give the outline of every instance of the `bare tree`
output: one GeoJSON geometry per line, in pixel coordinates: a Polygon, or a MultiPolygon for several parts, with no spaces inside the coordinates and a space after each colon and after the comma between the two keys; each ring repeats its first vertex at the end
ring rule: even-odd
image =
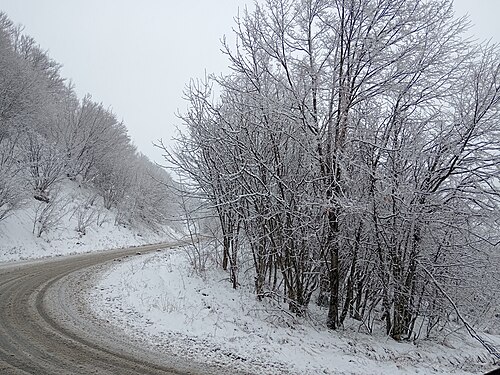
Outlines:
{"type": "Polygon", "coordinates": [[[47,202],[50,200],[50,192],[51,188],[65,177],[65,165],[64,160],[59,152],[55,147],[48,144],[47,140],[43,139],[40,135],[33,132],[28,132],[23,140],[21,148],[25,157],[24,163],[26,164],[29,175],[28,183],[32,188],[35,199],[47,202]]]}
{"type": "Polygon", "coordinates": [[[45,233],[51,230],[56,229],[64,218],[69,213],[67,208],[70,202],[67,197],[61,194],[59,190],[53,194],[51,201],[39,201],[36,206],[33,217],[33,232],[37,237],[41,237],[43,233],[45,233]]]}
{"type": "Polygon", "coordinates": [[[381,311],[387,333],[397,340],[415,337],[418,316],[435,327],[436,316],[451,308],[445,296],[459,295],[460,283],[447,283],[452,272],[483,272],[485,256],[498,244],[498,229],[488,224],[499,206],[499,54],[496,46],[478,46],[462,38],[467,21],[453,18],[451,1],[441,0],[430,1],[386,0],[377,1],[269,0],[236,20],[237,47],[224,46],[234,72],[226,77],[215,77],[190,85],[185,93],[191,107],[182,118],[187,131],[179,136],[179,148],[168,155],[177,172],[196,183],[196,189],[217,211],[227,255],[231,238],[247,245],[254,261],[257,295],[280,292],[293,312],[302,314],[319,286],[323,302],[328,297],[327,327],[337,329],[348,316],[362,321],[371,331],[375,311],[381,311]],[[222,93],[217,101],[213,99],[212,84],[222,93]],[[430,284],[429,274],[440,284],[430,284]]]}

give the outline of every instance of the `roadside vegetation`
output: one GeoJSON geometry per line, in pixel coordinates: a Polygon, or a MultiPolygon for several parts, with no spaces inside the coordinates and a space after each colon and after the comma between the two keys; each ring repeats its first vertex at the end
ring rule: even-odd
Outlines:
{"type": "Polygon", "coordinates": [[[325,306],[324,324],[333,331],[341,329],[349,319],[357,321],[366,333],[381,329],[377,322],[384,321],[383,332],[398,341],[444,335],[447,328],[463,325],[498,360],[500,353],[475,330],[498,325],[500,213],[500,55],[497,45],[477,43],[466,38],[467,20],[454,18],[451,1],[368,0],[364,1],[269,0],[257,3],[253,12],[242,12],[235,22],[236,46],[223,45],[232,73],[191,82],[185,92],[190,108],[181,116],[184,126],[175,149],[168,153],[168,159],[185,183],[184,197],[204,207],[195,228],[205,235],[204,224],[209,213],[218,223],[216,237],[220,248],[218,261],[235,289],[239,287],[242,274],[252,269],[256,299],[285,301],[291,314],[306,316],[313,305],[325,306]]]}

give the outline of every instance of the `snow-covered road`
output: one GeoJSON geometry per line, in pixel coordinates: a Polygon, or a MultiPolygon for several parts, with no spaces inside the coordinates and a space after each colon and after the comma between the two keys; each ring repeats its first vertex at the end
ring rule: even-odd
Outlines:
{"type": "Polygon", "coordinates": [[[0,272],[0,373],[5,374],[161,374],[202,374],[223,373],[220,369],[185,361],[179,358],[150,350],[147,345],[134,341],[130,337],[122,335],[120,329],[111,325],[104,319],[97,319],[85,309],[81,299],[81,292],[94,283],[93,274],[101,267],[106,267],[106,262],[119,261],[126,257],[133,256],[138,252],[152,252],[166,247],[156,245],[60,258],[54,260],[2,266],[0,272]]]}
{"type": "Polygon", "coordinates": [[[191,273],[182,251],[164,250],[169,246],[147,246],[36,261],[0,265],[0,374],[9,374],[287,374],[385,374],[444,373],[463,374],[480,373],[492,368],[480,348],[464,336],[450,337],[444,345],[432,342],[400,344],[348,330],[334,335],[312,326],[310,322],[283,324],[268,319],[281,317],[278,312],[261,311],[267,306],[258,306],[253,295],[243,288],[235,292],[223,283],[217,270],[208,271],[203,279],[191,273]]]}

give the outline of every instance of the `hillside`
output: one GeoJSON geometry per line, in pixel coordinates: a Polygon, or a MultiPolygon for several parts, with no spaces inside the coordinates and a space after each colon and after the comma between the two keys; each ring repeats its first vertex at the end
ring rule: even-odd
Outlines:
{"type": "Polygon", "coordinates": [[[0,260],[11,260],[102,249],[118,246],[160,241],[164,239],[175,210],[170,188],[172,180],[164,170],[150,161],[136,149],[128,135],[127,128],[109,108],[92,100],[91,94],[79,99],[71,83],[60,75],[61,65],[55,61],[29,36],[24,34],[21,26],[14,25],[5,14],[0,13],[0,260]]]}
{"type": "Polygon", "coordinates": [[[6,262],[80,253],[155,243],[167,242],[179,235],[171,226],[158,227],[153,229],[145,225],[118,224],[119,215],[116,209],[107,210],[102,204],[102,200],[96,199],[92,205],[82,210],[82,206],[91,192],[87,189],[80,188],[73,181],[68,181],[63,184],[61,194],[62,199],[55,211],[42,213],[45,203],[33,200],[28,203],[0,222],[0,262],[6,262]],[[40,236],[36,235],[42,226],[38,219],[44,220],[44,225],[48,225],[40,236]]]}

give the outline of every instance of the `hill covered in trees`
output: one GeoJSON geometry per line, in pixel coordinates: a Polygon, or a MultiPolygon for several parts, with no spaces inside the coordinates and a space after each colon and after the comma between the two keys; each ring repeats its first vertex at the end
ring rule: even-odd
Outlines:
{"type": "Polygon", "coordinates": [[[71,222],[73,227],[67,229],[85,235],[89,227],[98,228],[110,220],[114,224],[159,230],[169,223],[169,216],[172,211],[172,201],[167,185],[172,181],[167,173],[138,152],[128,136],[126,127],[111,110],[93,101],[90,94],[79,100],[72,86],[60,74],[60,65],[55,61],[30,37],[23,34],[21,27],[13,24],[6,14],[0,13],[0,223],[15,215],[20,224],[30,226],[35,237],[43,237],[65,223],[71,222]]]}

